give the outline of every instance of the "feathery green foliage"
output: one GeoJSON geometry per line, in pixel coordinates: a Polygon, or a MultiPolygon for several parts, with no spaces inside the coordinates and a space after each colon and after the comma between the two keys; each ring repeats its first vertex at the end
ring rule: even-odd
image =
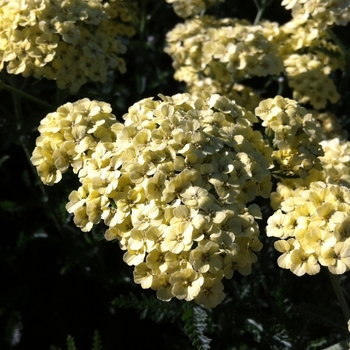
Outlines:
{"type": "Polygon", "coordinates": [[[199,350],[210,350],[210,345],[211,339],[206,336],[205,333],[207,329],[207,325],[208,315],[206,310],[199,306],[192,303],[186,303],[182,305],[183,312],[182,319],[184,322],[184,330],[187,335],[191,340],[193,345],[199,350]]]}

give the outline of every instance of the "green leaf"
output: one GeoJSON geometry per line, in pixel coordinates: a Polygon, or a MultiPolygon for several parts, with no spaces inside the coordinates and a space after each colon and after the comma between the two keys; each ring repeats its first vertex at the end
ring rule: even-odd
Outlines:
{"type": "Polygon", "coordinates": [[[93,337],[92,350],[102,350],[102,343],[100,334],[98,330],[95,330],[94,333],[93,337]]]}
{"type": "Polygon", "coordinates": [[[148,317],[154,321],[158,323],[164,320],[171,322],[175,322],[179,318],[181,314],[181,309],[179,309],[175,303],[165,303],[157,299],[153,296],[149,297],[142,293],[140,298],[131,292],[128,296],[122,295],[119,296],[112,301],[112,305],[121,308],[128,309],[130,308],[140,312],[140,318],[144,319],[148,317]]]}
{"type": "Polygon", "coordinates": [[[2,166],[4,162],[10,158],[10,156],[9,155],[5,155],[1,157],[0,160],[0,168],[2,166]]]}
{"type": "Polygon", "coordinates": [[[184,329],[186,333],[192,342],[193,345],[197,347],[198,350],[206,350],[210,349],[210,344],[211,339],[206,336],[205,332],[207,328],[207,322],[208,316],[206,311],[200,306],[196,306],[192,303],[185,303],[182,308],[184,311],[182,316],[182,320],[185,321],[184,329]]]}
{"type": "Polygon", "coordinates": [[[67,340],[67,350],[77,350],[75,344],[74,338],[70,335],[68,335],[67,340]]]}

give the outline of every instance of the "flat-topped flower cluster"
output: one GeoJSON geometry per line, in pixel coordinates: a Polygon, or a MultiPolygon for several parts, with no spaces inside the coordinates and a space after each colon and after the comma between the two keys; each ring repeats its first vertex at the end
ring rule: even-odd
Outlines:
{"type": "Polygon", "coordinates": [[[344,26],[348,24],[350,20],[350,0],[304,0],[300,1],[292,0],[283,0],[281,4],[287,8],[292,10],[292,15],[295,20],[301,23],[303,23],[309,19],[311,19],[318,22],[319,26],[324,27],[336,25],[344,26]]]}
{"type": "Polygon", "coordinates": [[[267,235],[282,238],[274,243],[275,248],[283,254],[278,258],[278,264],[281,268],[290,269],[294,274],[301,276],[305,274],[314,275],[320,271],[320,265],[327,267],[332,274],[342,274],[350,269],[350,192],[348,187],[329,184],[320,181],[311,183],[307,189],[295,189],[292,196],[282,202],[280,208],[268,220],[268,224],[266,228],[267,235]]]}
{"type": "MultiPolygon", "coordinates": [[[[301,22],[294,19],[282,25],[275,22],[262,21],[255,25],[245,20],[240,20],[231,18],[217,19],[211,16],[205,15],[201,17],[194,17],[176,25],[166,36],[167,44],[164,51],[170,55],[173,60],[174,74],[175,79],[186,83],[188,91],[192,93],[198,91],[207,91],[221,94],[233,99],[237,96],[236,89],[252,77],[284,76],[293,92],[293,98],[302,104],[310,103],[317,110],[325,108],[328,102],[336,103],[340,96],[329,74],[339,69],[344,71],[345,61],[340,49],[331,39],[329,32],[316,21],[311,18],[301,22]]],[[[245,94],[245,100],[250,101],[250,92],[240,89],[245,94]]]]}
{"type": "Polygon", "coordinates": [[[124,260],[127,264],[135,266],[134,278],[142,287],[157,290],[158,298],[169,301],[172,297],[188,300],[194,299],[206,307],[214,307],[224,299],[222,278],[231,278],[235,270],[244,275],[250,274],[252,264],[258,259],[254,253],[262,248],[256,219],[261,217],[260,208],[255,204],[250,204],[258,195],[268,199],[271,191],[270,171],[271,149],[265,142],[261,133],[252,129],[252,124],[259,121],[253,114],[226,98],[218,95],[205,99],[186,94],[179,94],[171,97],[159,95],[161,100],[145,99],[133,105],[124,117],[124,124],[116,122],[107,104],[86,99],[64,105],[44,118],[39,129],[41,133],[32,157],[32,161],[44,183],[52,185],[60,180],[62,173],[72,166],[81,183],[81,187],[70,194],[67,210],[74,215],[74,223],[84,231],[88,231],[102,220],[108,227],[105,236],[107,240],[119,239],[121,249],[125,250],[124,260]]]}
{"type": "MultiPolygon", "coordinates": [[[[337,102],[340,97],[330,76],[331,72],[345,70],[345,54],[332,40],[328,30],[332,25],[346,23],[348,2],[327,1],[322,3],[325,8],[339,7],[323,25],[318,24],[322,16],[321,1],[283,1],[283,5],[293,9],[293,19],[283,25],[265,20],[253,25],[248,21],[229,18],[219,19],[209,16],[195,17],[215,1],[193,1],[167,0],[181,17],[193,17],[179,24],[167,34],[165,52],[172,56],[176,79],[186,83],[188,93],[144,99],[131,106],[123,117],[124,123],[117,122],[109,104],[85,99],[63,105],[41,121],[40,132],[31,160],[43,182],[48,185],[56,184],[70,167],[82,185],[71,193],[66,207],[78,227],[86,233],[99,223],[106,224],[105,239],[118,241],[126,263],[134,268],[134,282],[156,291],[159,299],[168,301],[174,297],[188,301],[193,300],[207,308],[215,307],[224,300],[223,279],[231,279],[235,271],[247,276],[257,259],[256,252],[262,248],[257,221],[262,216],[260,208],[255,202],[257,197],[271,198],[271,208],[276,212],[267,219],[266,234],[279,238],[274,247],[282,254],[278,259],[278,265],[298,275],[318,273],[322,264],[333,274],[342,274],[350,269],[350,144],[341,138],[348,136],[331,112],[326,110],[328,104],[337,102]],[[245,83],[248,78],[280,76],[280,85],[286,78],[294,99],[279,96],[264,99],[245,83]],[[272,193],[271,175],[277,180],[276,190],[272,193]],[[300,104],[308,104],[315,110],[309,111],[300,104]],[[257,130],[264,127],[265,135],[257,130]]],[[[85,80],[106,76],[79,63],[94,64],[88,57],[98,57],[107,52],[104,64],[95,64],[97,70],[117,67],[123,72],[123,62],[118,55],[126,49],[117,41],[88,42],[87,28],[95,25],[98,34],[114,37],[119,31],[108,22],[100,23],[101,18],[125,17],[125,22],[130,22],[132,16],[119,0],[103,5],[101,1],[79,2],[73,0],[62,3],[51,1],[58,10],[64,7],[64,17],[56,17],[46,10],[47,0],[39,0],[41,8],[25,21],[24,16],[34,4],[4,2],[13,16],[14,31],[3,31],[1,43],[11,53],[2,55],[2,64],[10,73],[27,75],[34,64],[36,77],[49,77],[53,70],[59,86],[76,90],[85,80]],[[36,46],[23,36],[35,28],[35,37],[44,37],[46,43],[53,40],[52,53],[42,65],[39,57],[31,53],[36,46]],[[10,34],[26,45],[21,51],[16,50],[6,37],[10,34]],[[83,67],[85,76],[71,75],[65,73],[83,67]],[[61,83],[59,76],[74,82],[61,83]]],[[[131,28],[125,35],[134,35],[131,28]]]]}
{"type": "Polygon", "coordinates": [[[290,176],[302,178],[306,178],[309,173],[312,169],[321,170],[321,163],[318,157],[323,155],[323,151],[320,143],[324,138],[324,134],[321,127],[317,123],[314,117],[306,109],[302,107],[294,100],[277,95],[275,98],[271,98],[261,101],[255,110],[255,114],[262,120],[262,124],[274,150],[272,156],[275,166],[274,172],[276,176],[280,177],[290,176]]]}
{"type": "Polygon", "coordinates": [[[105,26],[101,27],[102,22],[108,22],[108,3],[103,4],[97,0],[84,1],[78,0],[61,1],[55,0],[22,1],[18,0],[3,0],[0,9],[0,70],[5,68],[9,74],[21,74],[25,77],[33,76],[38,79],[44,78],[57,81],[57,86],[61,89],[68,89],[73,93],[78,91],[80,87],[88,81],[105,82],[109,71],[118,70],[123,74],[126,70],[124,60],[119,56],[126,51],[126,47],[117,39],[104,30],[105,26]]]}
{"type": "Polygon", "coordinates": [[[275,248],[283,254],[278,258],[278,265],[283,268],[289,269],[299,277],[306,273],[312,275],[320,272],[320,265],[326,266],[332,274],[342,274],[350,269],[350,142],[336,138],[319,142],[325,155],[318,157],[321,165],[321,170],[312,169],[304,179],[299,178],[293,179],[280,179],[276,191],[271,194],[271,205],[275,212],[268,220],[266,231],[268,236],[273,236],[281,239],[275,243],[275,248]]]}
{"type": "Polygon", "coordinates": [[[224,0],[166,0],[166,2],[171,4],[175,13],[180,17],[185,18],[190,17],[195,15],[199,15],[203,12],[208,8],[221,2],[222,3],[226,1],[224,0]]]}
{"type": "Polygon", "coordinates": [[[166,36],[167,44],[164,51],[172,57],[175,71],[174,78],[185,82],[192,93],[196,90],[211,89],[215,88],[211,93],[217,93],[226,95],[230,98],[235,98],[229,94],[234,93],[240,81],[254,76],[263,77],[271,75],[279,75],[283,70],[283,60],[278,55],[278,46],[265,37],[263,27],[259,25],[252,25],[249,21],[228,18],[220,19],[206,15],[202,17],[196,17],[176,25],[166,36]]]}

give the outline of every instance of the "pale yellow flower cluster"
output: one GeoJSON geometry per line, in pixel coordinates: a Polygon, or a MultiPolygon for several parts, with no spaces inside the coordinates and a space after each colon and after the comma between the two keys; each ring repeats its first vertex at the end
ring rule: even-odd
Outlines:
{"type": "MultiPolygon", "coordinates": [[[[327,105],[328,101],[334,104],[338,101],[340,97],[332,80],[325,74],[320,70],[315,69],[304,72],[298,74],[290,77],[289,81],[289,85],[293,90],[293,98],[302,104],[309,103],[316,109],[324,109],[327,105]]],[[[300,57],[296,58],[299,62],[300,57]]]]}
{"type": "Polygon", "coordinates": [[[328,111],[323,112],[323,113],[318,112],[318,111],[313,110],[309,112],[320,122],[327,139],[340,138],[338,139],[344,140],[348,139],[349,135],[347,129],[342,126],[335,114],[332,113],[328,111]]]}
{"type": "Polygon", "coordinates": [[[341,140],[337,138],[330,140],[325,140],[320,143],[324,151],[324,156],[320,157],[321,162],[323,171],[325,176],[325,182],[335,184],[342,185],[350,188],[350,141],[341,140]]]}
{"type": "Polygon", "coordinates": [[[196,85],[198,81],[208,77],[223,85],[222,90],[227,86],[231,90],[230,85],[253,76],[264,77],[271,75],[277,75],[283,71],[283,61],[278,55],[277,46],[264,37],[262,25],[252,25],[247,21],[242,21],[234,19],[219,19],[209,16],[204,16],[200,18],[195,18],[176,25],[174,29],[167,33],[167,44],[164,50],[172,57],[175,70],[175,79],[186,82],[189,86],[196,85]]]}
{"type": "Polygon", "coordinates": [[[295,101],[291,99],[275,96],[277,97],[261,101],[259,105],[255,110],[255,114],[263,121],[261,125],[265,127],[265,132],[269,138],[274,149],[272,156],[275,165],[274,174],[278,177],[292,176],[304,179],[312,169],[321,169],[320,164],[319,156],[323,155],[322,147],[319,143],[324,137],[322,129],[316,122],[311,113],[309,113],[295,101]]]}
{"type": "MultiPolygon", "coordinates": [[[[114,38],[118,36],[124,36],[130,38],[136,34],[136,27],[139,23],[139,9],[135,1],[115,0],[109,0],[108,2],[109,6],[107,7],[109,20],[101,22],[98,30],[103,33],[108,34],[108,36],[114,38]]],[[[103,0],[99,0],[100,2],[104,2],[103,0]]]]}
{"type": "Polygon", "coordinates": [[[66,172],[70,166],[73,168],[74,173],[78,173],[87,159],[90,159],[90,154],[96,147],[99,142],[111,142],[115,140],[114,134],[110,130],[111,126],[116,122],[115,116],[111,114],[111,110],[110,105],[102,102],[83,99],[76,103],[68,103],[58,108],[56,112],[50,113],[43,119],[38,129],[40,134],[36,141],[36,146],[33,152],[31,159],[32,164],[36,167],[42,182],[47,185],[52,185],[58,182],[62,179],[62,174],[66,172]]]}
{"type": "Polygon", "coordinates": [[[319,28],[317,22],[309,20],[302,23],[293,20],[278,28],[277,24],[273,26],[267,23],[263,23],[265,35],[279,47],[279,54],[283,59],[286,77],[288,78],[288,84],[293,90],[293,98],[302,104],[310,103],[314,109],[321,109],[325,108],[328,102],[335,103],[339,100],[339,95],[333,82],[329,77],[330,73],[338,69],[344,69],[345,62],[338,47],[330,41],[325,31],[319,28]]]}
{"type": "Polygon", "coordinates": [[[293,18],[298,22],[302,23],[309,19],[312,19],[319,23],[320,26],[325,27],[329,27],[335,25],[339,25],[344,26],[348,24],[350,20],[350,1],[348,0],[283,0],[281,5],[286,7],[286,9],[291,9],[293,18]]]}
{"type": "Polygon", "coordinates": [[[192,16],[199,15],[204,12],[207,8],[212,6],[218,3],[222,3],[226,1],[224,0],[166,0],[167,3],[172,4],[173,9],[174,11],[179,17],[184,18],[190,17],[192,16]]]}
{"type": "Polygon", "coordinates": [[[266,230],[267,236],[273,236],[281,239],[274,243],[275,249],[283,254],[278,258],[278,265],[282,268],[291,270],[294,274],[301,276],[305,274],[314,275],[320,271],[320,265],[327,267],[332,274],[343,274],[350,269],[350,191],[347,187],[329,184],[320,181],[311,183],[309,189],[298,191],[292,196],[282,202],[281,209],[277,210],[268,220],[266,230]]]}
{"type": "Polygon", "coordinates": [[[258,94],[254,92],[252,88],[239,84],[229,84],[225,85],[220,83],[214,79],[208,77],[198,81],[192,85],[188,85],[188,89],[190,94],[200,97],[206,98],[216,93],[225,96],[231,100],[233,100],[239,105],[254,113],[255,109],[263,99],[258,94]]]}
{"type": "Polygon", "coordinates": [[[21,74],[25,77],[32,76],[38,79],[44,78],[57,81],[57,86],[62,89],[68,89],[73,93],[78,91],[80,87],[88,81],[105,82],[110,71],[117,69],[122,73],[126,72],[124,60],[118,56],[126,51],[125,46],[118,40],[99,29],[101,21],[108,20],[108,4],[102,5],[99,0],[84,1],[80,0],[69,0],[65,1],[53,0],[40,0],[36,1],[20,0],[6,0],[0,8],[0,70],[6,67],[8,74],[21,74]]]}
{"type": "Polygon", "coordinates": [[[279,47],[279,55],[285,60],[291,55],[300,54],[303,59],[299,66],[311,69],[321,69],[326,75],[337,69],[344,69],[345,62],[340,49],[331,39],[325,30],[319,27],[317,22],[310,20],[303,23],[299,23],[295,20],[291,20],[277,28],[278,24],[275,23],[273,28],[271,24],[267,25],[270,22],[263,22],[265,35],[270,32],[269,40],[271,40],[279,47]],[[309,63],[304,54],[308,53],[313,55],[312,56],[309,63]]]}
{"type": "MultiPolygon", "coordinates": [[[[151,288],[157,291],[158,298],[167,301],[174,297],[187,300],[194,300],[208,308],[216,307],[224,298],[222,278],[231,279],[235,270],[244,275],[250,274],[253,263],[257,261],[256,252],[262,248],[256,219],[261,217],[260,208],[255,204],[250,204],[258,195],[268,199],[271,191],[269,164],[270,148],[266,145],[260,132],[252,130],[252,125],[258,120],[253,114],[224,97],[213,95],[206,99],[196,97],[189,94],[180,94],[170,97],[159,95],[161,100],[145,99],[133,105],[123,117],[124,123],[114,123],[108,105],[100,102],[84,100],[62,106],[43,120],[36,148],[33,153],[32,162],[41,170],[41,156],[52,158],[51,168],[56,175],[62,163],[72,165],[82,185],[70,194],[67,210],[74,215],[74,223],[84,231],[88,231],[102,220],[108,227],[105,236],[107,240],[119,240],[120,248],[125,250],[124,261],[134,267],[134,280],[144,288],[151,288]],[[45,148],[45,140],[51,144],[45,148]]],[[[59,179],[39,173],[44,182],[51,184],[59,179]]]]}
{"type": "Polygon", "coordinates": [[[271,194],[271,207],[276,210],[281,208],[281,203],[291,197],[301,195],[301,193],[309,188],[311,182],[321,181],[329,184],[333,184],[350,187],[350,142],[337,138],[329,140],[320,141],[324,155],[318,157],[321,165],[321,170],[312,169],[304,179],[298,178],[288,179],[284,178],[280,178],[277,187],[276,191],[271,194]]]}

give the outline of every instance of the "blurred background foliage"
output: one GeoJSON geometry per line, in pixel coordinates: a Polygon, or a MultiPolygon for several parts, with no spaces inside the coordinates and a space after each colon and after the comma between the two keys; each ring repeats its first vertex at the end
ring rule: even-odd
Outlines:
{"type": "MultiPolygon", "coordinates": [[[[347,329],[340,326],[343,317],[325,270],[315,276],[297,277],[289,271],[278,268],[276,261],[278,253],[273,249],[273,241],[263,236],[265,222],[261,222],[263,248],[250,276],[243,277],[238,274],[225,282],[226,300],[213,310],[205,310],[193,304],[173,300],[168,303],[157,301],[154,291],[144,290],[132,281],[132,269],[123,262],[123,253],[116,243],[106,242],[103,237],[104,227],[96,226],[90,233],[83,233],[75,226],[65,208],[69,193],[79,185],[75,176],[68,174],[54,187],[43,186],[29,160],[38,133],[37,128],[42,118],[64,103],[86,97],[110,103],[119,121],[130,105],[146,97],[155,96],[159,93],[170,95],[184,91],[185,85],[174,80],[171,58],[163,52],[166,33],[183,20],[174,13],[171,5],[159,0],[138,0],[140,19],[135,37],[122,39],[128,50],[124,57],[128,73],[111,75],[106,83],[91,83],[84,85],[75,96],[57,89],[55,82],[9,75],[2,71],[0,79],[7,84],[11,78],[11,85],[42,100],[44,105],[1,89],[0,120],[0,218],[1,222],[0,269],[0,349],[111,349],[151,347],[155,349],[289,349],[324,349],[347,338],[347,329]]],[[[255,1],[229,0],[207,11],[218,17],[228,16],[253,21],[256,14],[255,1]]],[[[291,14],[280,6],[280,1],[274,1],[263,16],[269,20],[283,23],[289,20],[291,14]]],[[[265,97],[274,97],[279,89],[276,81],[265,88],[266,79],[254,79],[249,83],[265,97]]],[[[349,278],[347,273],[339,278],[348,294],[349,278]]],[[[343,111],[349,111],[349,88],[341,107],[343,111]]]]}

